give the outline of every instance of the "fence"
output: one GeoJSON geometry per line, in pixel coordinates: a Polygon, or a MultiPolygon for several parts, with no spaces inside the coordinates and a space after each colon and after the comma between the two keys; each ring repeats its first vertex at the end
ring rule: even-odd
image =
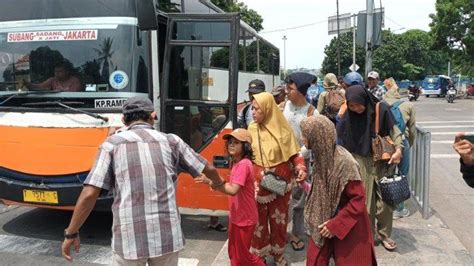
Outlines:
{"type": "Polygon", "coordinates": [[[417,130],[415,143],[411,149],[410,158],[410,167],[409,171],[410,187],[412,195],[421,210],[422,216],[425,219],[429,218],[430,214],[429,201],[430,168],[431,140],[431,133],[420,126],[416,126],[417,130]]]}

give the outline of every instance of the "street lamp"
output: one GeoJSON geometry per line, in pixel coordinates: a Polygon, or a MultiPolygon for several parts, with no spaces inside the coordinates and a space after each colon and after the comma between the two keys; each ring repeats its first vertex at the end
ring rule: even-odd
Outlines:
{"type": "Polygon", "coordinates": [[[286,70],[287,72],[286,67],[286,43],[287,37],[285,34],[282,39],[284,43],[284,73],[286,78],[286,70]]]}

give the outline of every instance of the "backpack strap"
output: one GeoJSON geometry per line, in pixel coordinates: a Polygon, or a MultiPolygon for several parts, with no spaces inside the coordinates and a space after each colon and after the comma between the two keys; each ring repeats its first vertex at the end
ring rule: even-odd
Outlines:
{"type": "Polygon", "coordinates": [[[375,132],[377,136],[379,132],[379,118],[380,106],[380,102],[378,102],[376,103],[375,112],[375,132]]]}
{"type": "Polygon", "coordinates": [[[245,106],[244,107],[242,111],[243,119],[243,123],[245,127],[248,127],[247,120],[247,112],[250,107],[251,107],[251,103],[250,103],[245,106]]]}
{"type": "Polygon", "coordinates": [[[315,110],[315,108],[311,103],[309,109],[308,107],[307,117],[309,117],[313,115],[315,110]]]}
{"type": "Polygon", "coordinates": [[[397,108],[404,102],[400,100],[401,101],[398,101],[391,105],[396,108],[397,108]]]}

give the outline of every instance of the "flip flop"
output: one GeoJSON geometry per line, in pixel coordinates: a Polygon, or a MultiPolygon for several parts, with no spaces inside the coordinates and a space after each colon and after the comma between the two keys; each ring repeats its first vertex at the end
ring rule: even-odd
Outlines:
{"type": "Polygon", "coordinates": [[[301,240],[296,241],[292,240],[291,242],[290,240],[290,243],[294,251],[300,251],[304,249],[305,247],[304,242],[301,240]],[[301,242],[303,244],[300,248],[299,246],[301,242]]]}
{"type": "Polygon", "coordinates": [[[395,241],[390,238],[384,238],[386,239],[381,239],[379,240],[383,243],[382,244],[386,250],[390,251],[394,251],[397,247],[397,245],[395,241]]]}
{"type": "Polygon", "coordinates": [[[227,227],[223,226],[223,225],[219,223],[216,225],[211,225],[211,224],[207,227],[210,229],[215,230],[219,232],[223,232],[227,231],[227,227]]]}

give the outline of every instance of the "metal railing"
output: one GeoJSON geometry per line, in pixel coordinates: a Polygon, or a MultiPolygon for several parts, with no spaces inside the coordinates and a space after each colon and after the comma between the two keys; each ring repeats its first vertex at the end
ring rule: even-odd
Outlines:
{"type": "Polygon", "coordinates": [[[430,215],[429,200],[430,171],[431,138],[431,133],[422,127],[417,125],[415,144],[411,147],[410,156],[410,165],[409,172],[410,188],[412,196],[416,201],[424,219],[428,219],[430,215]]]}

